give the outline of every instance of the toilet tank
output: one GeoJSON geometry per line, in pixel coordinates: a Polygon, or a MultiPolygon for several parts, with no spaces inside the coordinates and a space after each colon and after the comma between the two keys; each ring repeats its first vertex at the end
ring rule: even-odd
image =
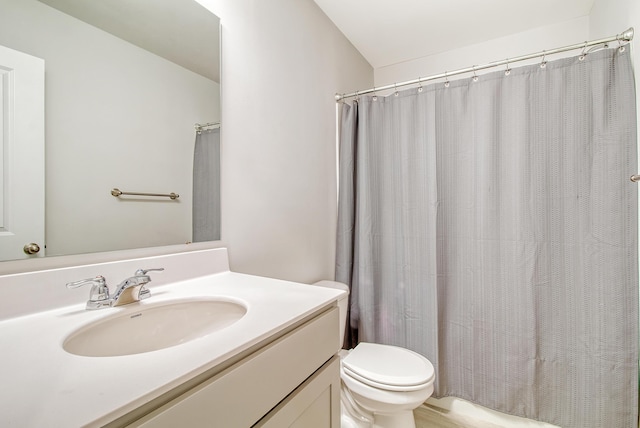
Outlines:
{"type": "Polygon", "coordinates": [[[345,332],[347,325],[348,299],[349,287],[345,284],[340,282],[327,280],[317,281],[314,285],[324,287],[337,289],[342,290],[348,292],[338,299],[338,304],[340,323],[340,343],[343,344],[345,332]]]}

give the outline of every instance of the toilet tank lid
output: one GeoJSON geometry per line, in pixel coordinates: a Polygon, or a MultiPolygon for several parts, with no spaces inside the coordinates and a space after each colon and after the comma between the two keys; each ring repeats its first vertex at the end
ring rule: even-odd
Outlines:
{"type": "Polygon", "coordinates": [[[345,284],[337,281],[327,280],[322,280],[315,283],[314,284],[314,285],[328,288],[338,289],[340,290],[349,292],[349,287],[345,284]]]}
{"type": "Polygon", "coordinates": [[[434,368],[429,360],[417,353],[407,349],[394,346],[361,342],[342,360],[343,366],[363,378],[381,384],[392,386],[408,386],[424,384],[434,379],[435,374],[434,368]]]}

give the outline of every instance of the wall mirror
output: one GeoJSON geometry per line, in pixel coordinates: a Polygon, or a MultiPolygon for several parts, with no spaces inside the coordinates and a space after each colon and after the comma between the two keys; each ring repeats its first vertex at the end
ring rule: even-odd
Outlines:
{"type": "MultiPolygon", "coordinates": [[[[0,45],[44,60],[45,88],[45,256],[55,256],[182,244],[187,242],[219,239],[219,130],[216,125],[205,128],[200,135],[208,138],[217,134],[217,169],[204,174],[212,198],[217,198],[217,216],[207,238],[193,239],[194,148],[199,137],[194,125],[220,123],[219,18],[193,0],[0,0],[0,45]],[[114,188],[133,193],[179,194],[179,198],[136,196],[111,196],[114,188]]],[[[17,254],[15,259],[24,258],[24,254],[17,254]]]]}

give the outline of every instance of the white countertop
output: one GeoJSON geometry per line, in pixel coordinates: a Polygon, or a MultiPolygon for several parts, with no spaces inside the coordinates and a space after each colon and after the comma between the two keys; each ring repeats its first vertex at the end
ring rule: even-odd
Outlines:
{"type": "Polygon", "coordinates": [[[147,353],[113,357],[83,357],[70,354],[63,350],[62,343],[69,334],[84,325],[124,310],[129,306],[86,311],[83,304],[77,304],[0,321],[0,377],[2,384],[0,391],[0,427],[71,427],[103,425],[129,412],[201,373],[212,368],[306,317],[332,304],[343,291],[229,272],[222,272],[151,288],[151,298],[131,305],[147,305],[170,300],[197,297],[220,297],[243,301],[247,308],[247,314],[234,324],[222,330],[177,346],[147,353]]]}

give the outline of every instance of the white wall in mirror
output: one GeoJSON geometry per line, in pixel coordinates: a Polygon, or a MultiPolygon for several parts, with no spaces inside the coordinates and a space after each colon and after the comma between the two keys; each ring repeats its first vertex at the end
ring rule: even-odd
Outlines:
{"type": "Polygon", "coordinates": [[[74,18],[35,0],[0,0],[0,44],[45,59],[46,78],[46,255],[57,255],[169,245],[191,241],[191,192],[194,133],[194,124],[220,121],[219,84],[74,18]],[[109,192],[114,186],[124,191],[180,194],[180,200],[158,199],[144,202],[114,198],[109,192]]]}

